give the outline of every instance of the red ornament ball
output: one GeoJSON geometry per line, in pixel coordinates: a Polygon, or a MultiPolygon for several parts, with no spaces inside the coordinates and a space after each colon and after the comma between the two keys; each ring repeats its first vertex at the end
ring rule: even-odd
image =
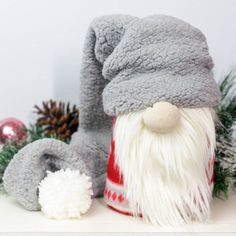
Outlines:
{"type": "Polygon", "coordinates": [[[3,144],[10,143],[14,142],[18,144],[23,142],[26,141],[27,136],[26,127],[21,121],[15,118],[8,118],[1,121],[0,122],[0,144],[3,144]]]}

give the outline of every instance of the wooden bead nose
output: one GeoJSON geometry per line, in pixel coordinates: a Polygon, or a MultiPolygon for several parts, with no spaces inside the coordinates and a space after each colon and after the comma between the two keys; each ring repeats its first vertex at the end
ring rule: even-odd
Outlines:
{"type": "Polygon", "coordinates": [[[166,133],[170,132],[177,126],[180,121],[181,114],[178,108],[170,103],[166,102],[158,102],[153,105],[153,106],[146,109],[143,115],[143,121],[146,127],[152,131],[154,132],[161,133],[166,133]]]}

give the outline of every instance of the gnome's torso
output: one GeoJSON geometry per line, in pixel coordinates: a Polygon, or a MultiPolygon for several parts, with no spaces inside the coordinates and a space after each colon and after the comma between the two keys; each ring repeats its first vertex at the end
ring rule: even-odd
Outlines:
{"type": "MultiPolygon", "coordinates": [[[[115,157],[115,141],[112,134],[112,137],[110,151],[108,161],[106,184],[104,191],[104,199],[108,206],[117,211],[124,214],[131,214],[130,209],[129,211],[128,201],[127,201],[125,192],[124,188],[123,177],[119,167],[116,162],[115,157]]],[[[115,118],[113,118],[113,122],[112,123],[114,129],[115,122],[115,118]]]]}

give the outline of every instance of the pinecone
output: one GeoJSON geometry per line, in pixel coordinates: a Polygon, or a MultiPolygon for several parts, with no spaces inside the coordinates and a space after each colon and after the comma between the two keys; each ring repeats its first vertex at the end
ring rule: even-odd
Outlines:
{"type": "Polygon", "coordinates": [[[71,110],[70,105],[70,103],[57,102],[52,100],[47,101],[42,103],[42,108],[36,105],[34,106],[36,110],[35,112],[39,115],[39,118],[38,118],[36,123],[43,128],[43,132],[44,131],[46,135],[55,136],[58,138],[67,142],[69,142],[71,138],[71,135],[77,130],[79,123],[79,109],[74,105],[71,110]]]}

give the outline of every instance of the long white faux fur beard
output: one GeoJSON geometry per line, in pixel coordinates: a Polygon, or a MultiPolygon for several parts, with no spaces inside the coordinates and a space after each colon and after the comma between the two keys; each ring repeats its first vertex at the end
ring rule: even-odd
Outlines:
{"type": "Polygon", "coordinates": [[[180,109],[181,115],[181,120],[180,124],[172,133],[160,134],[149,131],[144,125],[142,121],[142,117],[143,111],[123,115],[117,118],[114,130],[114,138],[116,146],[115,153],[117,163],[123,175],[125,192],[129,205],[130,211],[136,216],[141,214],[144,220],[156,225],[178,225],[195,221],[205,222],[209,217],[210,213],[210,204],[212,196],[212,187],[209,183],[209,177],[212,173],[208,174],[209,162],[214,158],[215,140],[214,111],[209,108],[185,109],[180,109]]]}

